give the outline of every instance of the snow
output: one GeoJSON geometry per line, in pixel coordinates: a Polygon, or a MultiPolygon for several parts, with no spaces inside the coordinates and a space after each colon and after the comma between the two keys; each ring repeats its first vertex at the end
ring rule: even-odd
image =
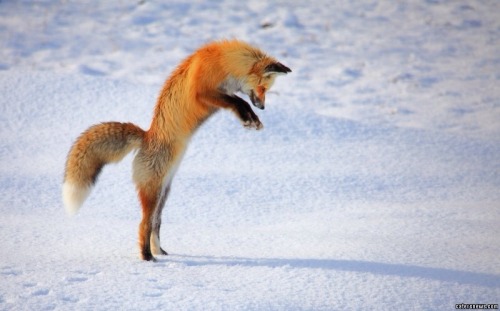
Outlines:
{"type": "Polygon", "coordinates": [[[500,2],[494,0],[476,1],[315,1],[311,3],[280,1],[154,2],[145,0],[132,2],[114,1],[0,1],[0,215],[0,310],[453,310],[458,303],[499,303],[500,291],[500,65],[500,2]],[[265,127],[260,132],[245,129],[229,112],[221,112],[208,121],[193,138],[177,174],[163,216],[162,245],[171,255],[158,257],[156,264],[139,260],[136,236],[141,213],[131,178],[132,154],[118,164],[105,167],[95,188],[77,215],[69,218],[64,211],[61,195],[65,157],[74,139],[90,125],[104,121],[128,121],[147,129],[162,82],[181,59],[209,40],[235,37],[255,44],[291,68],[294,72],[278,79],[267,99],[265,111],[256,111],[265,127]]]}

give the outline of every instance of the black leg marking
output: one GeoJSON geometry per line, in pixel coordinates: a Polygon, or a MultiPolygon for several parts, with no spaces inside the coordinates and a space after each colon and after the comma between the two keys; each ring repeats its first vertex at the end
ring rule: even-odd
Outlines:
{"type": "Polygon", "coordinates": [[[249,104],[241,98],[235,95],[230,96],[226,94],[221,94],[223,100],[233,106],[238,116],[243,123],[245,127],[254,127],[258,129],[262,128],[262,125],[257,115],[253,111],[249,104]]]}
{"type": "Polygon", "coordinates": [[[170,190],[170,183],[164,190],[157,207],[155,210],[153,217],[154,221],[153,222],[153,234],[150,238],[154,240],[156,236],[158,245],[155,246],[159,248],[159,253],[162,255],[168,255],[168,253],[161,247],[160,242],[160,236],[161,220],[162,212],[168,197],[170,190]]]}

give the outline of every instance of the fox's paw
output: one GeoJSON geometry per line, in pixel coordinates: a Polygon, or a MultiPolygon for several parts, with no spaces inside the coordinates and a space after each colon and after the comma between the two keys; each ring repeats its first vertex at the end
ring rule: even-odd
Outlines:
{"type": "Polygon", "coordinates": [[[263,128],[263,125],[257,117],[250,119],[243,121],[243,126],[246,128],[250,129],[254,129],[259,130],[263,128]]]}
{"type": "Polygon", "coordinates": [[[252,112],[254,111],[249,111],[248,114],[247,119],[246,117],[244,121],[243,119],[243,126],[249,129],[254,129],[259,130],[263,128],[264,126],[255,113],[252,112]]]}
{"type": "Polygon", "coordinates": [[[155,262],[157,261],[155,257],[154,257],[150,251],[144,251],[144,249],[141,253],[141,258],[142,260],[155,262]]]}
{"type": "Polygon", "coordinates": [[[168,255],[168,254],[164,249],[160,247],[161,248],[157,251],[152,253],[154,253],[156,255],[168,255]]]}

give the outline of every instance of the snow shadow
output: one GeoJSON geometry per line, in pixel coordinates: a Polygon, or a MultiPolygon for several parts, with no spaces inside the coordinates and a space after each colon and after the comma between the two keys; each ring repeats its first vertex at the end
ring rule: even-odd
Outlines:
{"type": "Polygon", "coordinates": [[[165,262],[176,262],[184,264],[188,266],[204,266],[217,265],[236,266],[259,267],[268,267],[273,268],[284,267],[333,270],[391,276],[398,276],[404,278],[419,278],[470,285],[476,285],[494,288],[500,288],[500,275],[482,273],[440,268],[426,267],[410,265],[381,263],[365,261],[347,260],[321,259],[295,259],[251,258],[227,257],[191,256],[177,255],[165,260],[165,262]]]}

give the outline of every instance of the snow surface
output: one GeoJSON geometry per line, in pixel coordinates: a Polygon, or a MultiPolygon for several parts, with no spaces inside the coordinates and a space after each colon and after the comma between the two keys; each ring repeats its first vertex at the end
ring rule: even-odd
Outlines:
{"type": "Polygon", "coordinates": [[[265,2],[260,0],[203,2],[103,1],[5,1],[0,1],[0,237],[0,310],[453,310],[457,303],[500,303],[500,35],[499,0],[474,1],[363,1],[265,2]],[[76,217],[67,217],[62,206],[61,188],[65,157],[73,140],[90,125],[103,121],[131,121],[147,129],[162,82],[181,59],[208,40],[236,37],[257,45],[294,70],[290,75],[279,77],[267,100],[266,111],[257,111],[265,129],[260,132],[245,130],[231,114],[223,111],[208,121],[195,135],[178,172],[163,216],[162,245],[172,255],[160,257],[157,263],[143,262],[138,259],[137,236],[140,211],[131,177],[132,154],[121,163],[105,167],[97,185],[76,217]]]}

